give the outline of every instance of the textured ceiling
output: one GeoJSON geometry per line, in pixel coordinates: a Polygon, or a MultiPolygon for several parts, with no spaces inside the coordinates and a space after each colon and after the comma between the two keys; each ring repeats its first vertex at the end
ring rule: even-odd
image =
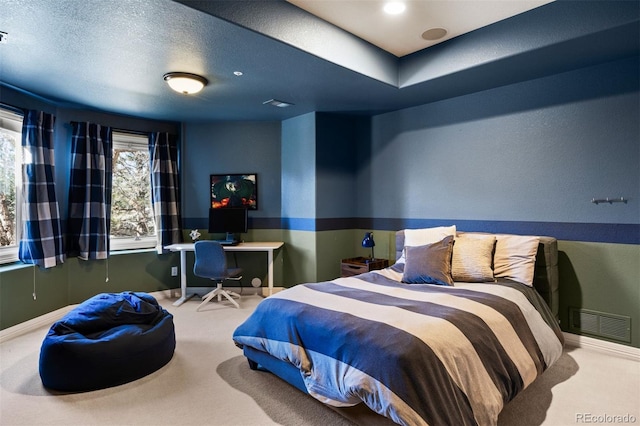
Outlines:
{"type": "Polygon", "coordinates": [[[6,43],[0,44],[0,100],[5,101],[7,88],[26,92],[61,105],[155,119],[178,121],[245,120],[280,120],[314,111],[373,113],[389,111],[638,54],[639,15],[637,1],[600,1],[580,2],[559,0],[400,58],[316,17],[285,1],[104,0],[88,2],[81,0],[0,0],[0,31],[8,33],[6,43]],[[211,83],[196,96],[186,96],[171,91],[161,77],[169,71],[184,71],[204,75],[211,83]],[[273,98],[294,103],[287,109],[262,104],[273,98]],[[235,76],[233,71],[243,71],[242,77],[235,76]]]}

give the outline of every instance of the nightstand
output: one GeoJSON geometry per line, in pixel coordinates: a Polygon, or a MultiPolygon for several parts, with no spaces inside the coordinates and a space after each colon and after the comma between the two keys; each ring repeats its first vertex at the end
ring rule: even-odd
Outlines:
{"type": "Polygon", "coordinates": [[[346,277],[360,274],[371,271],[385,268],[389,266],[389,261],[386,259],[374,259],[363,257],[357,257],[355,258],[342,259],[341,264],[341,277],[346,277]]]}

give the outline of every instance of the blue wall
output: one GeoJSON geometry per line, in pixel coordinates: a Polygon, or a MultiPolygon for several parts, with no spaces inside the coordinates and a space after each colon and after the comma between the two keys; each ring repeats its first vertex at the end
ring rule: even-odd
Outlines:
{"type": "MultiPolygon", "coordinates": [[[[461,221],[471,227],[478,221],[483,228],[489,223],[517,222],[526,224],[526,231],[554,235],[559,231],[569,233],[558,238],[598,241],[639,243],[640,200],[639,98],[638,57],[622,60],[377,116],[373,118],[370,145],[362,148],[371,150],[370,164],[365,164],[358,172],[359,189],[365,192],[363,203],[359,204],[358,217],[428,219],[433,223],[461,221]],[[626,197],[629,203],[593,205],[592,198],[626,197]]],[[[502,231],[519,231],[516,225],[502,231]]]]}
{"type": "Polygon", "coordinates": [[[287,225],[305,229],[314,228],[310,220],[295,220],[299,219],[315,219],[316,203],[315,172],[316,166],[316,127],[315,112],[286,120],[282,122],[282,189],[282,219],[294,221],[287,225]]]}
{"type": "Polygon", "coordinates": [[[356,182],[357,166],[357,149],[359,134],[358,124],[363,121],[368,125],[369,119],[335,114],[318,113],[317,118],[317,139],[316,154],[317,158],[316,171],[317,203],[316,218],[349,218],[355,216],[357,209],[357,186],[356,182]]]}
{"type": "Polygon", "coordinates": [[[275,220],[278,224],[281,211],[281,127],[280,122],[257,122],[234,122],[188,123],[183,126],[184,143],[182,149],[182,159],[183,221],[185,229],[206,227],[210,200],[209,181],[211,174],[235,174],[256,173],[258,189],[258,210],[250,212],[250,219],[257,223],[268,225],[275,220]]]}
{"type": "Polygon", "coordinates": [[[272,219],[265,227],[282,226],[287,229],[304,230],[337,229],[335,219],[359,218],[356,222],[343,220],[343,227],[388,229],[449,224],[455,221],[461,229],[553,235],[563,240],[640,244],[640,149],[638,56],[380,115],[364,117],[324,113],[313,113],[278,122],[236,122],[192,124],[184,125],[184,206],[185,228],[202,226],[208,204],[208,178],[211,173],[258,172],[260,207],[254,216],[272,219]],[[628,203],[594,205],[592,198],[625,197],[628,203]]]}

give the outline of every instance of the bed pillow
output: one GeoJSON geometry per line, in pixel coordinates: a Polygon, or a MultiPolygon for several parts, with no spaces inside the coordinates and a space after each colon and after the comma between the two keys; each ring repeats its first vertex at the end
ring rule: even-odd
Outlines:
{"type": "MultiPolygon", "coordinates": [[[[404,229],[404,247],[411,246],[421,246],[441,241],[444,238],[448,236],[456,236],[456,225],[445,227],[437,227],[417,229],[404,229]]],[[[401,256],[395,263],[404,263],[406,259],[405,251],[404,249],[401,256]]]]}
{"type": "Polygon", "coordinates": [[[496,234],[496,245],[494,257],[494,278],[507,278],[525,284],[529,286],[533,286],[533,282],[536,256],[539,244],[539,237],[535,236],[525,236],[505,234],[496,234]]]}
{"type": "Polygon", "coordinates": [[[454,281],[463,282],[494,282],[493,259],[496,237],[492,235],[487,236],[470,238],[462,236],[456,238],[453,247],[451,274],[454,281]]]}
{"type": "Polygon", "coordinates": [[[431,244],[416,246],[405,246],[406,257],[403,275],[402,282],[412,284],[424,284],[453,285],[453,280],[451,276],[451,260],[454,237],[450,235],[439,241],[431,244]]]}

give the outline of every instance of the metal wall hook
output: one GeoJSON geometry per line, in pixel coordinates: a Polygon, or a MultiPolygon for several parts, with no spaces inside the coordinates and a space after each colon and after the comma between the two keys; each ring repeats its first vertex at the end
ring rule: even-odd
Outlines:
{"type": "Polygon", "coordinates": [[[593,198],[591,202],[597,205],[601,203],[607,203],[611,204],[616,203],[624,203],[626,204],[628,200],[623,197],[614,198],[610,198],[608,197],[603,199],[599,199],[593,198]]]}

